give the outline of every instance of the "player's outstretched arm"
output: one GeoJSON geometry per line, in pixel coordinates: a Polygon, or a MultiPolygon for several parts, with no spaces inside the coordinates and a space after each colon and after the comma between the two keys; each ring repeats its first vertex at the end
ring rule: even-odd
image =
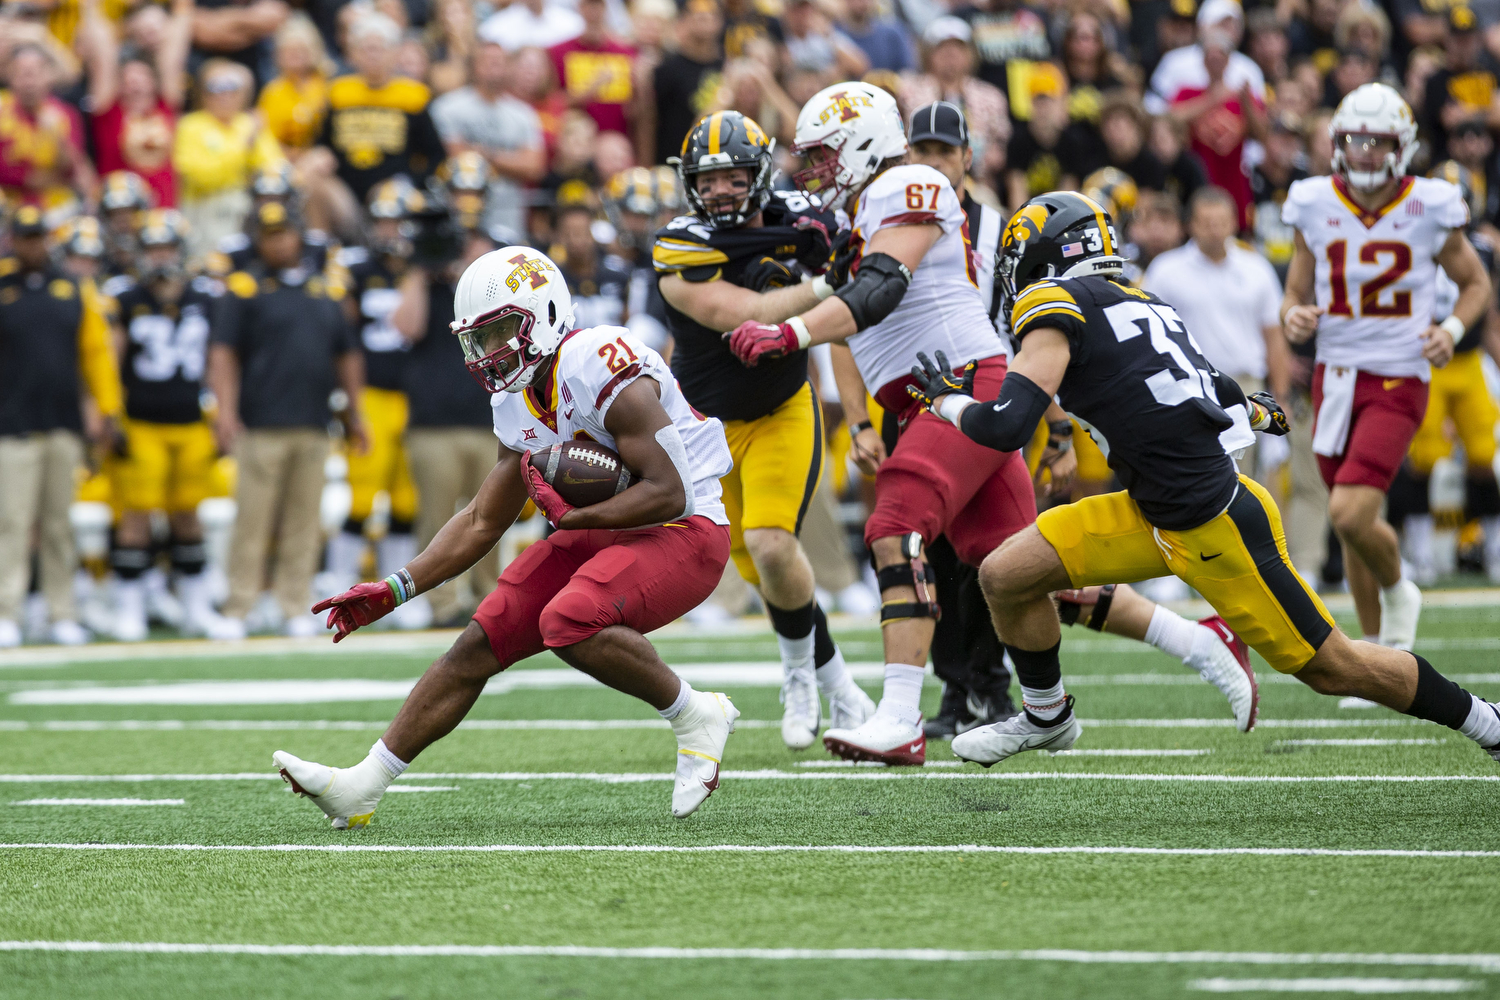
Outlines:
{"type": "Polygon", "coordinates": [[[880,322],[899,305],[917,267],[942,234],[942,228],[934,223],[892,226],[878,231],[865,245],[858,272],[832,295],[808,311],[779,324],[744,322],[726,337],[733,352],[748,366],[755,366],[760,360],[778,358],[815,344],[843,342],[852,335],[880,322]]]}
{"type": "Polygon", "coordinates": [[[935,364],[919,352],[921,363],[912,370],[918,384],[909,388],[910,393],[939,416],[952,423],[974,441],[999,451],[1017,451],[1028,442],[1052,403],[1072,355],[1068,337],[1060,330],[1044,327],[1027,332],[994,401],[982,403],[972,398],[972,363],[955,373],[939,351],[935,364]]]}
{"type": "Polygon", "coordinates": [[[498,461],[469,505],[452,517],[417,557],[386,580],[359,584],[350,590],[314,605],[313,613],[329,612],[328,627],[336,629],[336,643],[358,628],[384,617],[401,604],[467,570],[489,551],[521,512],[528,498],[521,472],[521,456],[500,445],[498,461]]]}
{"type": "Polygon", "coordinates": [[[1315,305],[1314,285],[1316,261],[1299,230],[1294,237],[1294,256],[1289,265],[1280,312],[1283,329],[1288,340],[1294,344],[1305,343],[1316,331],[1319,318],[1327,309],[1315,305]]]}
{"type": "Polygon", "coordinates": [[[759,292],[724,281],[691,282],[676,274],[662,276],[658,287],[666,302],[678,311],[711,330],[731,330],[743,323],[779,324],[793,316],[812,308],[820,301],[819,290],[827,285],[818,286],[816,282],[801,282],[785,287],[759,292]]]}
{"type": "Polygon", "coordinates": [[[622,529],[658,524],[693,514],[690,466],[683,440],[659,400],[660,387],[652,377],[638,378],[619,393],[603,417],[605,428],[614,439],[624,465],[639,477],[639,481],[603,503],[570,510],[557,521],[559,529],[622,529]]]}

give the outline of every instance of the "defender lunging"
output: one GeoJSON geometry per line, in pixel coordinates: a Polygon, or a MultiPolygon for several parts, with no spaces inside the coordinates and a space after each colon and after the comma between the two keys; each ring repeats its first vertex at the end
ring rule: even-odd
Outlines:
{"type": "Polygon", "coordinates": [[[526,657],[551,649],[568,664],[648,703],[670,722],[679,742],[672,814],[687,817],[717,788],[723,749],[739,714],[725,694],[696,692],[665,665],[643,635],[683,615],[707,597],[719,580],[728,557],[729,537],[718,479],[730,469],[729,454],[720,421],[693,413],[662,358],[619,326],[574,330],[571,299],[556,264],[534,249],[512,246],[488,253],[469,265],[455,292],[456,328],[471,370],[492,393],[500,458],[472,502],[445,525],[422,553],[386,581],[362,584],[313,608],[328,612],[338,640],[473,565],[514,521],[529,497],[558,530],[511,562],[454,646],[426,671],[369,757],[351,769],[331,768],[278,751],[274,761],[296,790],[311,797],[338,828],[365,825],[387,787],[423,749],[452,730],[470,709],[490,677],[526,657]],[[526,462],[529,450],[585,437],[616,451],[640,480],[601,504],[572,508],[526,462]]]}
{"type": "Polygon", "coordinates": [[[1022,716],[955,737],[954,753],[987,765],[1027,749],[1067,749],[1082,732],[1060,674],[1058,617],[1048,593],[1061,589],[1175,574],[1200,592],[1234,629],[1279,671],[1294,674],[1319,693],[1360,696],[1463,732],[1500,760],[1500,710],[1443,677],[1422,656],[1347,639],[1290,564],[1277,506],[1259,485],[1238,474],[1227,451],[1237,427],[1232,411],[1244,406],[1251,428],[1286,434],[1286,416],[1268,393],[1245,398],[1237,385],[1210,367],[1171,306],[1118,280],[1121,260],[1102,251],[1101,230],[1109,221],[1096,204],[1068,192],[1035,198],[1020,210],[1004,236],[1000,269],[1020,349],[994,401],[979,404],[969,391],[973,384],[939,358],[914,369],[914,395],[970,438],[993,449],[1012,449],[1029,436],[1053,395],[1093,436],[1127,489],[1050,510],[984,560],[980,575],[997,629],[1012,656],[1028,702],[1022,716]],[[1080,244],[1087,248],[1081,260],[1063,250],[1080,244]]]}

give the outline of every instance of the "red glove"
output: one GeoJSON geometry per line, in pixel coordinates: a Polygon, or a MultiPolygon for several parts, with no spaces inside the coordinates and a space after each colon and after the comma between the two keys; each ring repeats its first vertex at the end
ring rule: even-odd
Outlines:
{"type": "Polygon", "coordinates": [[[337,643],[361,626],[369,625],[393,611],[398,605],[390,585],[383,581],[361,583],[341,594],[318,603],[311,609],[314,614],[328,610],[329,614],[326,625],[337,630],[333,641],[337,643]]]}
{"type": "Polygon", "coordinates": [[[553,527],[558,527],[561,519],[576,508],[563,499],[543,478],[540,472],[533,467],[530,461],[531,451],[525,451],[522,456],[522,467],[525,473],[527,494],[553,527]]]}
{"type": "Polygon", "coordinates": [[[746,366],[754,367],[763,359],[778,359],[804,347],[796,329],[790,323],[766,324],[747,320],[732,332],[724,335],[732,351],[746,366]]]}

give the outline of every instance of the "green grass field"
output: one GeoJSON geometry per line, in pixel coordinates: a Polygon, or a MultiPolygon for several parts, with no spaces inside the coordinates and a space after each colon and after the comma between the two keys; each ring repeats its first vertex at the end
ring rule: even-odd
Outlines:
{"type": "MultiPolygon", "coordinates": [[[[657,642],[668,662],[731,694],[744,716],[728,746],[722,787],[697,815],[679,822],[669,815],[673,738],[648,707],[571,675],[550,655],[526,662],[493,683],[464,726],[416,760],[365,830],[339,833],[276,778],[269,761],[276,748],[341,766],[358,761],[447,636],[358,636],[338,648],[264,640],[225,650],[185,644],[0,653],[0,997],[795,997],[861,1000],[1014,996],[1166,997],[1285,992],[1500,995],[1500,768],[1460,735],[1380,708],[1343,706],[1261,668],[1262,725],[1240,736],[1218,694],[1177,663],[1150,648],[1077,630],[1064,638],[1064,673],[1086,727],[1075,754],[1021,756],[987,771],[957,762],[940,742],[921,771],[841,766],[819,751],[791,754],[779,742],[774,639],[763,628],[739,629],[716,635],[668,629],[657,642]]],[[[1460,593],[1425,609],[1419,651],[1477,693],[1500,698],[1500,604],[1460,593]]],[[[837,634],[851,663],[879,662],[879,633],[862,628],[837,634]]]]}

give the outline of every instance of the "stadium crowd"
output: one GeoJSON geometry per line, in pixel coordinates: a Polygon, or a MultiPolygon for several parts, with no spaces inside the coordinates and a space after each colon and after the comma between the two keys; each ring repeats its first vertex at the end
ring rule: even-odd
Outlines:
{"type": "MultiPolygon", "coordinates": [[[[1336,588],[1344,576],[1311,437],[1311,343],[1289,345],[1277,315],[1295,240],[1280,208],[1293,181],[1330,172],[1332,108],[1356,86],[1380,80],[1400,89],[1416,113],[1424,144],[1412,173],[1436,172],[1465,189],[1477,244],[1499,234],[1500,2],[1286,0],[1243,6],[1233,0],[975,0],[633,0],[308,0],[8,0],[0,8],[0,189],[0,644],[145,638],[149,620],[218,639],[271,631],[317,635],[311,601],[403,566],[476,491],[495,459],[490,402],[449,333],[457,275],[487,250],[519,243],[543,249],[562,266],[581,326],[620,324],[666,355],[671,344],[650,255],[654,231],[688,209],[672,159],[704,115],[739,110],[777,140],[778,188],[800,164],[788,151],[799,108],[825,85],[859,78],[893,94],[904,114],[941,100],[964,117],[931,140],[969,149],[965,199],[980,273],[989,273],[1005,212],[1051,189],[1082,190],[1108,208],[1128,243],[1132,280],[1176,304],[1213,364],[1250,389],[1269,388],[1294,417],[1290,439],[1263,437],[1243,466],[1284,502],[1291,559],[1305,577],[1336,588]]],[[[1432,407],[1389,506],[1420,582],[1466,561],[1500,579],[1500,497],[1493,474],[1495,408],[1489,391],[1444,405],[1435,386],[1432,407]]],[[[825,357],[814,367],[831,461],[801,534],[827,605],[869,613],[878,602],[859,539],[869,494],[825,357]]],[[[501,555],[545,530],[533,517],[472,572],[399,609],[396,627],[461,624],[493,585],[501,555]]],[[[1074,434],[1077,474],[1058,484],[1037,473],[1044,504],[1112,489],[1113,474],[1084,434],[1074,434]]],[[[731,571],[701,619],[741,612],[756,599],[731,571]]],[[[1468,345],[1473,371],[1492,372],[1493,323],[1468,345]]]]}

